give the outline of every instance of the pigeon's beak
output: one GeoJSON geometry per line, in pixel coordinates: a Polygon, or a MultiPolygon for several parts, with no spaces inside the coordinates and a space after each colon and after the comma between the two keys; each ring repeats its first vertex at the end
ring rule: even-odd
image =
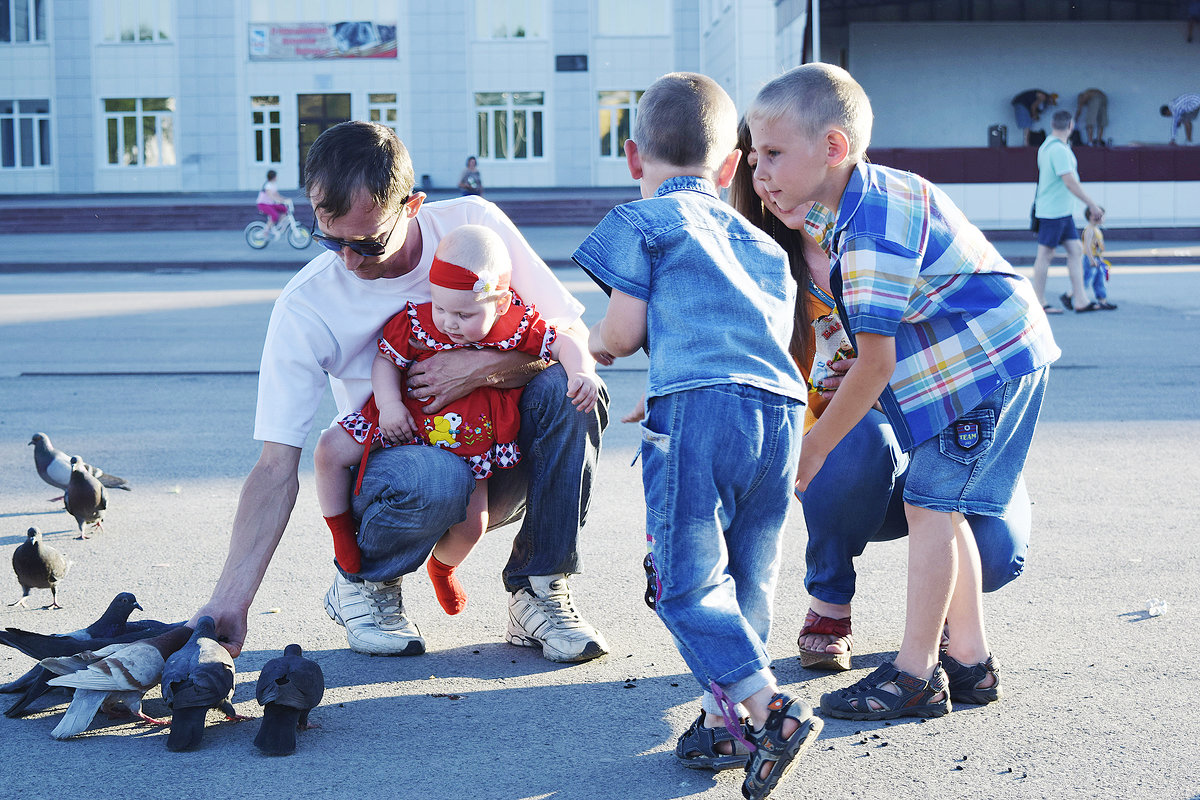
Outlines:
{"type": "Polygon", "coordinates": [[[145,610],[136,601],[133,606],[133,608],[140,610],[145,610]]]}

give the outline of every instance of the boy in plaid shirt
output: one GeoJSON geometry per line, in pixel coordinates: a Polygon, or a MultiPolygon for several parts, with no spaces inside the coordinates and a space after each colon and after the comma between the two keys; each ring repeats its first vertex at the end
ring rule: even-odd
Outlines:
{"type": "Polygon", "coordinates": [[[865,162],[873,115],[864,90],[845,70],[816,62],[792,69],[763,88],[747,114],[757,159],[755,177],[785,215],[810,200],[816,203],[800,222],[831,255],[830,280],[840,315],[858,354],[821,418],[804,437],[796,485],[802,492],[837,442],[878,402],[911,460],[904,496],[909,532],[908,596],[904,637],[897,657],[851,687],[823,695],[820,708],[830,716],[865,720],[940,716],[951,710],[951,702],[986,703],[1000,698],[999,672],[984,634],[979,554],[964,514],[1002,515],[1020,477],[1041,406],[1049,365],[1060,354],[1030,283],[1016,273],[941,190],[918,176],[865,162]],[[938,654],[944,621],[949,627],[949,649],[938,654]]]}

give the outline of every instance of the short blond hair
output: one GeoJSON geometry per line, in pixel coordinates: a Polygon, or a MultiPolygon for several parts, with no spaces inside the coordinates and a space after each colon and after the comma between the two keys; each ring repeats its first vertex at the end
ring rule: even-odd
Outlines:
{"type": "Polygon", "coordinates": [[[766,84],[759,92],[747,113],[750,120],[774,121],[783,118],[793,120],[808,138],[815,139],[823,136],[830,126],[843,129],[849,142],[849,161],[860,161],[869,146],[874,115],[869,100],[861,85],[845,70],[825,63],[811,63],[793,68],[766,84]]]}
{"type": "Polygon", "coordinates": [[[675,72],[663,76],[653,82],[640,99],[634,124],[633,139],[641,156],[645,159],[678,167],[702,166],[708,169],[716,169],[735,148],[736,138],[737,113],[731,98],[719,84],[711,78],[697,73],[675,72]]]}
{"type": "MultiPolygon", "coordinates": [[[[435,255],[439,259],[471,271],[477,275],[487,272],[498,278],[511,278],[512,268],[511,259],[507,246],[495,231],[482,225],[468,224],[453,229],[440,240],[435,255]]],[[[502,292],[480,293],[477,299],[481,300],[508,293],[502,292]]]]}

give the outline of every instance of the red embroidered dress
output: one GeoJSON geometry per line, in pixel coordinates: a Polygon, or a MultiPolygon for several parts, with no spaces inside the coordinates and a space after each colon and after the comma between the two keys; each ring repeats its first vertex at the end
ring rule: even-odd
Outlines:
{"type": "MultiPolygon", "coordinates": [[[[512,468],[520,461],[521,455],[517,442],[520,420],[518,405],[522,388],[481,387],[432,414],[422,411],[423,401],[406,395],[403,400],[421,434],[406,443],[443,447],[467,461],[477,479],[489,478],[494,468],[512,468]]],[[[482,342],[460,344],[452,342],[433,324],[430,303],[408,304],[405,310],[388,321],[378,341],[379,350],[403,370],[437,352],[469,347],[515,350],[551,360],[550,346],[557,336],[557,330],[544,320],[532,306],[526,306],[513,291],[510,309],[499,318],[482,342]]],[[[347,414],[338,423],[366,448],[376,445],[388,447],[378,431],[378,409],[373,395],[361,411],[347,414]]]]}

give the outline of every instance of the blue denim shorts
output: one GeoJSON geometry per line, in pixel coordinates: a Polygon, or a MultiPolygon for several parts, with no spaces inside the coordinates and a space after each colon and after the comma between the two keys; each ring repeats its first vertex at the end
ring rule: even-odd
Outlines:
{"type": "Polygon", "coordinates": [[[971,411],[965,413],[935,436],[919,444],[910,454],[910,465],[903,497],[907,504],[936,511],[1003,517],[1011,501],[1022,473],[1042,404],[1049,368],[1043,368],[1003,384],[971,411]]]}
{"type": "Polygon", "coordinates": [[[1077,241],[1080,237],[1072,215],[1059,218],[1039,218],[1038,244],[1055,249],[1064,242],[1073,239],[1077,241]]]}

